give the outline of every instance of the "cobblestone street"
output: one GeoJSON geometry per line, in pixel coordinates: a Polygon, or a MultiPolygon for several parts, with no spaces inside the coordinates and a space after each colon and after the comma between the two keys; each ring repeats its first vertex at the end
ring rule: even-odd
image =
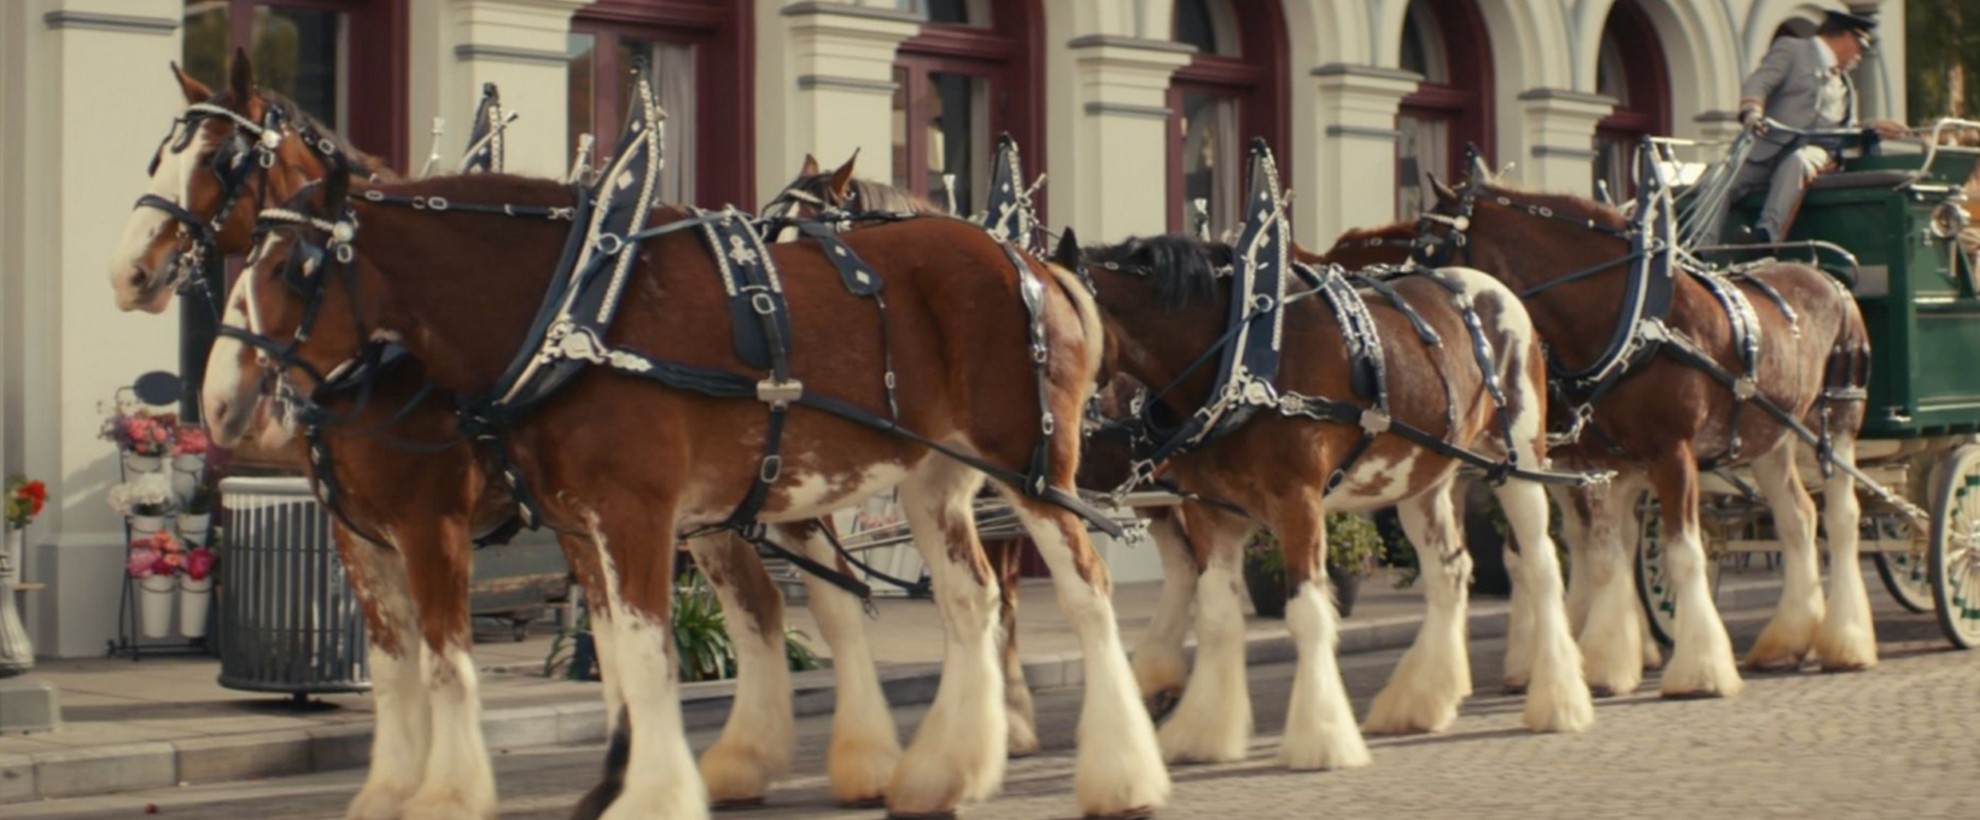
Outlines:
{"type": "MultiPolygon", "coordinates": [[[[1285,664],[1253,667],[1252,683],[1260,732],[1249,760],[1238,765],[1174,767],[1176,790],[1167,817],[1561,817],[1980,817],[1980,656],[1949,651],[1928,616],[1901,615],[1887,607],[1878,614],[1885,663],[1868,674],[1753,677],[1745,695],[1733,701],[1664,702],[1655,696],[1655,676],[1632,696],[1598,702],[1598,725],[1584,736],[1533,736],[1517,728],[1519,702],[1488,689],[1469,701],[1454,730],[1441,735],[1375,739],[1373,767],[1345,772],[1293,775],[1271,764],[1292,669],[1285,664]]],[[[8,817],[122,818],[156,805],[159,817],[262,819],[336,817],[361,778],[357,771],[285,779],[7,806],[8,817]]],[[[1047,753],[1011,764],[1003,796],[965,812],[970,818],[1054,818],[1072,814],[1070,749],[1077,708],[1076,692],[1045,692],[1038,701],[1047,753]]],[[[597,774],[598,747],[521,749],[497,759],[505,818],[560,818],[597,774]]],[[[765,808],[725,813],[731,818],[873,818],[880,812],[835,810],[824,792],[820,754],[829,720],[800,720],[802,743],[793,776],[784,779],[765,808]]],[[[1360,710],[1382,683],[1399,654],[1394,651],[1348,657],[1343,664],[1360,710]]],[[[1477,641],[1472,649],[1480,686],[1499,680],[1500,641],[1477,641]]],[[[1759,630],[1761,612],[1731,614],[1736,641],[1744,645],[1759,630]]],[[[899,713],[904,732],[921,716],[917,708],[899,713]]],[[[696,735],[697,749],[712,741],[714,732],[696,735]]]]}

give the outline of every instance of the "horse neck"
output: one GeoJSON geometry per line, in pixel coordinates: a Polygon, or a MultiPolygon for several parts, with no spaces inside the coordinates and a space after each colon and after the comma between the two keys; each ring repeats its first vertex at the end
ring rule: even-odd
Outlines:
{"type": "Polygon", "coordinates": [[[438,385],[464,395],[477,395],[492,389],[520,349],[545,296],[569,229],[569,223],[460,213],[436,213],[354,200],[360,225],[359,251],[379,275],[365,285],[382,287],[376,321],[379,329],[396,333],[412,355],[426,365],[438,385]]]}
{"type": "Polygon", "coordinates": [[[1620,261],[1631,252],[1625,241],[1565,223],[1530,223],[1540,218],[1505,215],[1492,219],[1483,207],[1473,218],[1469,237],[1470,263],[1524,294],[1534,288],[1608,262],[1618,262],[1615,267],[1523,299],[1536,328],[1566,365],[1579,365],[1603,353],[1620,318],[1629,267],[1620,261]]]}
{"type": "Polygon", "coordinates": [[[1174,380],[1209,349],[1225,330],[1229,299],[1221,290],[1215,300],[1191,303],[1175,309],[1165,309],[1156,303],[1148,282],[1132,276],[1095,269],[1096,289],[1103,295],[1099,302],[1108,334],[1118,347],[1119,369],[1154,391],[1167,391],[1162,400],[1182,417],[1192,413],[1208,399],[1216,373],[1215,361],[1199,367],[1178,384],[1174,380]]]}

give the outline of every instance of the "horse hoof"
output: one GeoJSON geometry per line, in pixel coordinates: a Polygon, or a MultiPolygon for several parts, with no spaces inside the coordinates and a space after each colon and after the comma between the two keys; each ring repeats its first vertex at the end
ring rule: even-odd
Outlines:
{"type": "Polygon", "coordinates": [[[1524,695],[1527,690],[1527,684],[1507,682],[1502,688],[1503,694],[1510,696],[1517,696],[1524,695]]]}
{"type": "Polygon", "coordinates": [[[1107,814],[1086,814],[1086,818],[1105,818],[1105,820],[1146,820],[1155,816],[1155,809],[1151,807],[1138,807],[1107,814]]]}
{"type": "Polygon", "coordinates": [[[885,804],[884,796],[877,795],[872,797],[839,802],[838,807],[845,809],[866,809],[883,808],[885,804]]]}
{"type": "Polygon", "coordinates": [[[1771,675],[1779,675],[1794,674],[1800,671],[1802,663],[1799,659],[1789,660],[1776,659],[1760,661],[1749,661],[1742,664],[1742,671],[1750,674],[1771,675]]]}
{"type": "Polygon", "coordinates": [[[888,811],[886,817],[890,820],[953,820],[958,817],[958,811],[951,809],[937,812],[919,813],[908,813],[888,811]]]}
{"type": "Polygon", "coordinates": [[[1831,674],[1851,673],[1865,671],[1871,668],[1870,664],[1857,662],[1849,663],[1833,663],[1823,662],[1820,667],[1822,673],[1831,674]]]}
{"type": "Polygon", "coordinates": [[[1678,701],[1719,699],[1725,697],[1722,693],[1710,690],[1693,690],[1695,691],[1662,692],[1661,697],[1666,700],[1678,701]]]}
{"type": "Polygon", "coordinates": [[[1592,698],[1601,699],[1613,698],[1616,694],[1611,686],[1603,685],[1590,685],[1590,694],[1592,698]]]}

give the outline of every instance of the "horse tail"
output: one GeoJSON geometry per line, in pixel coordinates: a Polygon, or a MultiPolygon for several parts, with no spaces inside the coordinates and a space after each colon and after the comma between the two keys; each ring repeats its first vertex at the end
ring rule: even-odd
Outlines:
{"type": "Polygon", "coordinates": [[[1097,381],[1103,359],[1105,343],[1104,332],[1096,302],[1083,281],[1070,271],[1054,263],[1046,262],[1045,266],[1072,303],[1079,315],[1083,334],[1087,340],[1085,368],[1082,383],[1093,383],[1097,381]]]}

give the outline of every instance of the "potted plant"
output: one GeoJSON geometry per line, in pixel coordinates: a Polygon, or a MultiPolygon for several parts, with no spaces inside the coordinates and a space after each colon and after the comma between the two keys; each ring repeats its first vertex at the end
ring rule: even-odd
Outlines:
{"type": "Polygon", "coordinates": [[[169,479],[161,472],[142,472],[131,480],[111,488],[108,500],[113,509],[128,517],[133,531],[140,534],[151,534],[164,529],[166,516],[171,510],[174,497],[169,479]]]}
{"type": "Polygon", "coordinates": [[[173,453],[178,425],[175,414],[155,414],[148,410],[141,408],[126,412],[120,409],[107,418],[100,437],[118,444],[126,468],[132,472],[153,473],[163,470],[165,457],[173,453]]]}
{"type": "Polygon", "coordinates": [[[207,539],[211,525],[211,516],[215,494],[211,485],[201,482],[194,486],[190,495],[185,497],[181,511],[177,518],[177,525],[180,536],[189,542],[203,542],[207,539]]]}
{"type": "Polygon", "coordinates": [[[203,485],[206,468],[206,454],[211,443],[201,425],[182,425],[177,428],[172,453],[172,483],[175,493],[183,500],[189,499],[203,485]]]}
{"type": "MultiPolygon", "coordinates": [[[[1373,523],[1360,515],[1344,512],[1328,513],[1326,520],[1328,552],[1326,567],[1339,611],[1343,617],[1350,615],[1357,597],[1360,579],[1371,573],[1382,546],[1381,537],[1373,523]]],[[[1260,617],[1283,618],[1288,593],[1283,551],[1274,535],[1262,529],[1247,548],[1243,566],[1244,578],[1256,612],[1260,617]]]]}
{"type": "Polygon", "coordinates": [[[184,572],[178,583],[180,604],[179,617],[181,634],[189,638],[203,637],[206,633],[208,611],[210,607],[213,583],[212,575],[216,568],[217,556],[214,550],[205,546],[197,546],[185,553],[184,572]]]}
{"type": "Polygon", "coordinates": [[[184,545],[171,532],[160,530],[132,541],[127,561],[127,573],[139,582],[139,610],[141,635],[150,638],[162,638],[170,635],[173,594],[177,586],[176,577],[185,567],[184,545]]]}
{"type": "Polygon", "coordinates": [[[34,651],[16,608],[15,587],[20,581],[25,539],[25,529],[44,508],[47,495],[45,484],[17,475],[9,478],[6,484],[4,499],[5,540],[0,542],[0,678],[23,673],[34,667],[34,651]]]}

